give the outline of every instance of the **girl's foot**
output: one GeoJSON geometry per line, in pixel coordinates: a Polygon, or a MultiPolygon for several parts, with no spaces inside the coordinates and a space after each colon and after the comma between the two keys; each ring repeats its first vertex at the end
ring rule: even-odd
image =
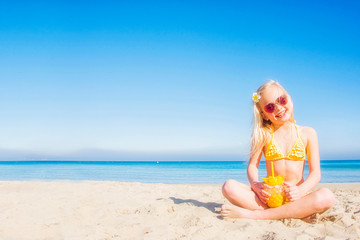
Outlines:
{"type": "Polygon", "coordinates": [[[252,218],[251,216],[252,211],[246,209],[231,205],[223,205],[221,209],[221,215],[224,219],[227,218],[252,218]]]}

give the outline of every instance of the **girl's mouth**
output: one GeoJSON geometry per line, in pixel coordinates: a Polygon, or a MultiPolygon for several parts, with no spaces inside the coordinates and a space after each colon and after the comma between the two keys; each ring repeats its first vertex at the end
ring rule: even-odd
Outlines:
{"type": "Polygon", "coordinates": [[[288,111],[285,110],[279,113],[275,116],[277,119],[281,119],[286,113],[288,111]]]}

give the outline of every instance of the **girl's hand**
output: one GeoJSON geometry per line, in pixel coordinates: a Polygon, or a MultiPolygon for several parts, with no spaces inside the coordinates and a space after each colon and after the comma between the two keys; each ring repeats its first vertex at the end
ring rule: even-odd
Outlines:
{"type": "Polygon", "coordinates": [[[284,191],[286,196],[289,201],[295,201],[301,198],[307,194],[302,190],[302,188],[298,186],[286,186],[284,191]]]}
{"type": "Polygon", "coordinates": [[[251,186],[252,189],[256,194],[261,201],[265,204],[266,204],[268,200],[271,195],[272,194],[270,194],[264,190],[264,185],[266,185],[262,182],[253,182],[253,184],[251,186]]]}

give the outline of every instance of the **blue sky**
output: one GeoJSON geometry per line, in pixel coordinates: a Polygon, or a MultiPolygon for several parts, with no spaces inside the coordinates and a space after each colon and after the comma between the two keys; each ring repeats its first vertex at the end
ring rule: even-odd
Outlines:
{"type": "Polygon", "coordinates": [[[357,122],[360,117],[359,107],[360,75],[360,4],[355,1],[338,2],[316,1],[289,2],[285,1],[136,1],[51,1],[26,1],[1,3],[0,14],[0,159],[27,159],[36,158],[65,159],[95,159],[144,160],[153,158],[174,159],[193,159],[242,160],[247,158],[251,128],[251,94],[267,79],[277,79],[293,97],[295,118],[298,124],[312,126],[318,131],[322,159],[360,159],[360,128],[357,122]]]}

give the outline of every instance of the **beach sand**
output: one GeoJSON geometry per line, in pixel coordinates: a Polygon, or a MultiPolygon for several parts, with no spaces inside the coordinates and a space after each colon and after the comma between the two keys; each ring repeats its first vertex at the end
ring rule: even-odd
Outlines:
{"type": "Polygon", "coordinates": [[[315,223],[308,223],[298,219],[274,220],[257,220],[237,219],[223,220],[218,211],[223,203],[227,203],[221,193],[221,185],[159,184],[153,184],[85,181],[83,182],[59,181],[40,182],[36,181],[0,182],[0,239],[121,239],[296,239],[360,239],[360,183],[319,184],[333,190],[336,196],[336,201],[334,207],[318,217],[315,223]]]}

